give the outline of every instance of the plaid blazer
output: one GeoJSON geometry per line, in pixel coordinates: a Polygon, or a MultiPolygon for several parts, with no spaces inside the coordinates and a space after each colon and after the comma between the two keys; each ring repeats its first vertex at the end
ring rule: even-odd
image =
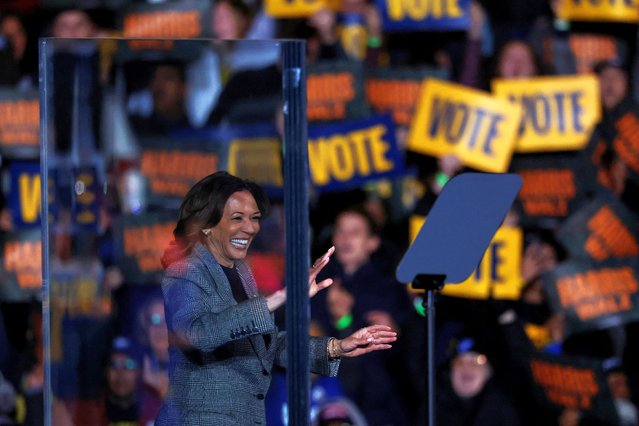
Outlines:
{"type": "MultiPolygon", "coordinates": [[[[162,283],[167,323],[170,339],[169,392],[156,420],[156,426],[171,425],[266,425],[264,398],[269,387],[273,364],[286,367],[286,334],[277,330],[272,313],[268,310],[265,298],[258,295],[255,281],[250,270],[244,262],[235,263],[249,299],[239,304],[234,300],[229,282],[221,268],[207,248],[198,243],[188,257],[172,264],[166,269],[162,283]]],[[[336,376],[340,360],[329,360],[326,349],[328,338],[312,338],[309,346],[312,372],[329,376],[336,376]]]]}

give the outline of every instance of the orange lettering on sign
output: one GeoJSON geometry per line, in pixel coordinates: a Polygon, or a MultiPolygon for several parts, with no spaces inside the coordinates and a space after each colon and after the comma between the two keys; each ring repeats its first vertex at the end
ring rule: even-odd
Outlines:
{"type": "Polygon", "coordinates": [[[614,213],[608,206],[603,206],[588,222],[588,227],[591,231],[591,235],[588,238],[585,245],[586,250],[594,259],[599,261],[604,260],[612,256],[623,257],[631,257],[639,255],[639,245],[635,238],[625,225],[614,213]]]}
{"type": "Polygon", "coordinates": [[[163,11],[138,12],[127,15],[124,19],[124,36],[132,38],[156,37],[179,38],[191,38],[200,36],[202,32],[200,13],[196,10],[187,10],[183,11],[175,10],[167,10],[163,11]]]}
{"type": "Polygon", "coordinates": [[[575,197],[576,193],[574,174],[572,170],[564,169],[547,169],[543,170],[526,170],[518,171],[523,180],[523,185],[519,195],[526,214],[532,216],[555,216],[562,217],[568,215],[568,202],[575,197]]]}
{"type": "Polygon", "coordinates": [[[578,74],[586,74],[592,72],[593,65],[600,61],[614,59],[617,55],[616,41],[612,36],[580,34],[572,34],[569,39],[569,45],[571,50],[575,56],[578,74]]]}
{"type": "Polygon", "coordinates": [[[613,140],[613,145],[618,154],[633,172],[639,173],[639,118],[633,113],[627,113],[616,122],[616,127],[618,131],[618,136],[613,140]]]}
{"type": "Polygon", "coordinates": [[[531,368],[534,380],[545,389],[547,395],[551,401],[558,405],[562,406],[586,409],[591,407],[591,398],[599,392],[599,387],[596,381],[594,372],[590,369],[580,368],[551,363],[536,359],[531,360],[531,368]]]}
{"type": "Polygon", "coordinates": [[[39,100],[0,100],[0,145],[6,145],[29,146],[37,147],[39,144],[39,123],[40,119],[39,112],[39,100]]]}
{"type": "Polygon", "coordinates": [[[394,122],[403,125],[409,125],[411,121],[420,96],[422,83],[421,81],[402,80],[391,80],[372,78],[367,80],[366,85],[366,90],[367,100],[376,111],[382,113],[391,110],[394,122]]]}
{"type": "Polygon", "coordinates": [[[145,150],[141,156],[141,171],[147,178],[153,192],[173,196],[183,196],[193,184],[203,177],[217,171],[219,159],[217,154],[197,151],[193,152],[183,151],[159,151],[145,150]]]}
{"type": "Polygon", "coordinates": [[[41,241],[26,241],[24,242],[9,242],[5,243],[4,252],[4,266],[6,271],[14,273],[18,282],[19,287],[25,289],[37,289],[41,287],[42,283],[41,264],[42,264],[41,249],[41,241]]]}
{"type": "Polygon", "coordinates": [[[174,46],[174,40],[149,40],[141,39],[139,40],[128,40],[127,42],[130,50],[172,50],[174,46]]]}
{"type": "Polygon", "coordinates": [[[148,226],[142,226],[135,228],[129,228],[124,231],[123,243],[125,255],[134,257],[140,270],[146,273],[161,270],[160,258],[164,249],[168,244],[172,236],[173,224],[156,224],[148,226]]]}
{"type": "Polygon", "coordinates": [[[342,119],[346,117],[346,104],[355,98],[354,76],[350,73],[346,72],[338,72],[340,73],[309,75],[307,79],[307,96],[308,100],[307,109],[308,120],[327,120],[342,119]]]}
{"type": "Polygon", "coordinates": [[[619,268],[604,268],[562,277],[557,280],[556,287],[561,305],[565,308],[573,307],[580,320],[587,320],[604,315],[627,311],[633,309],[632,302],[630,295],[636,293],[639,289],[639,285],[631,267],[621,267],[619,268]]]}

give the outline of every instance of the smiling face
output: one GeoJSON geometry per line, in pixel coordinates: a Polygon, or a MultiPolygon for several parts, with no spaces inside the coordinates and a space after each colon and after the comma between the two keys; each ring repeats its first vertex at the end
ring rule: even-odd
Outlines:
{"type": "Polygon", "coordinates": [[[468,352],[459,355],[453,360],[451,372],[451,381],[454,391],[462,398],[471,398],[479,394],[492,374],[490,366],[485,355],[480,354],[473,352],[468,352]]]}
{"type": "Polygon", "coordinates": [[[499,77],[504,78],[529,78],[535,76],[537,73],[534,56],[532,51],[524,42],[514,41],[507,44],[503,49],[499,58],[498,73],[499,77]]]}
{"type": "Polygon", "coordinates": [[[227,267],[232,267],[236,260],[240,260],[245,258],[249,247],[253,239],[260,229],[261,213],[252,194],[247,191],[239,191],[232,194],[226,202],[222,216],[218,224],[211,228],[206,239],[206,244],[218,263],[227,267]]]}

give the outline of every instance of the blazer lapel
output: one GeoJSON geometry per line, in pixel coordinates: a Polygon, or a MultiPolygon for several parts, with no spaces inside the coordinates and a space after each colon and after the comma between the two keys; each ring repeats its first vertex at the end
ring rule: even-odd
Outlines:
{"type": "MultiPolygon", "coordinates": [[[[218,286],[218,293],[225,303],[232,305],[237,304],[233,296],[229,281],[212,254],[202,245],[198,243],[193,249],[201,259],[211,275],[216,282],[226,284],[218,286]]],[[[273,357],[274,343],[278,333],[271,333],[269,347],[267,348],[263,335],[250,335],[248,338],[264,369],[270,371],[269,367],[271,364],[268,360],[273,357]]],[[[248,266],[243,261],[238,261],[236,266],[246,293],[249,298],[253,298],[258,296],[257,287],[255,280],[248,266]]]]}

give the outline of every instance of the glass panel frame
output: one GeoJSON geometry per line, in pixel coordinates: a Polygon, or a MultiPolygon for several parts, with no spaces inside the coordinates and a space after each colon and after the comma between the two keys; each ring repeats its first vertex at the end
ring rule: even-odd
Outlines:
{"type": "MultiPolygon", "coordinates": [[[[105,320],[111,319],[113,304],[110,277],[110,264],[126,268],[126,280],[136,275],[157,285],[160,274],[144,273],[145,247],[118,257],[118,247],[101,247],[100,233],[113,232],[115,222],[120,236],[129,230],[141,239],[149,237],[150,229],[166,228],[175,218],[180,199],[177,195],[195,182],[184,176],[207,160],[217,159],[217,169],[233,167],[238,175],[260,182],[272,198],[281,199],[284,233],[280,238],[285,263],[281,274],[288,294],[285,324],[289,334],[288,365],[289,418],[292,424],[302,424],[294,419],[308,419],[309,397],[308,372],[308,300],[307,289],[309,258],[305,42],[300,40],[253,40],[87,39],[46,39],[40,39],[40,125],[41,219],[42,253],[43,345],[45,352],[45,426],[61,423],[59,415],[73,417],[75,410],[87,410],[85,399],[93,401],[103,395],[95,380],[104,374],[104,356],[110,349],[95,341],[95,336],[115,337],[105,320]],[[200,73],[216,59],[219,75],[199,74],[198,84],[209,83],[217,78],[226,82],[216,93],[206,92],[198,98],[195,92],[189,100],[197,106],[186,110],[190,122],[205,123],[185,130],[177,125],[167,126],[166,134],[158,134],[165,121],[141,120],[133,127],[130,112],[148,109],[148,93],[135,93],[136,86],[127,79],[136,77],[137,67],[122,64],[154,65],[152,83],[164,77],[164,92],[171,90],[171,65],[184,60],[189,65],[177,73],[184,80],[198,73],[187,74],[199,65],[200,73]],[[262,97],[246,91],[260,87],[244,85],[259,75],[262,85],[276,74],[264,74],[265,67],[243,63],[241,58],[276,62],[258,64],[279,67],[279,89],[262,97]],[[269,136],[282,120],[280,156],[272,155],[272,145],[253,145],[248,149],[240,143],[265,131],[269,136]],[[257,126],[243,132],[235,131],[253,118],[266,113],[264,106],[273,107],[272,128],[257,126]],[[109,180],[114,166],[126,168],[132,160],[149,165],[122,174],[115,192],[109,180]],[[280,165],[279,176],[269,167],[257,170],[261,164],[250,157],[266,151],[271,154],[271,166],[280,165]],[[102,223],[106,200],[118,205],[124,214],[102,223]],[[216,99],[205,119],[198,110],[207,94],[216,99]],[[221,149],[202,147],[207,138],[228,141],[221,149]],[[233,92],[225,99],[225,91],[238,75],[244,76],[233,92]],[[163,214],[145,216],[150,207],[164,207],[163,214]],[[82,363],[88,349],[98,365],[82,363]],[[176,170],[176,157],[194,166],[176,170]],[[71,264],[61,260],[60,253],[70,249],[71,264]],[[135,259],[137,269],[122,261],[123,256],[135,259]],[[159,69],[166,65],[167,74],[158,78],[159,69]],[[64,281],[63,274],[76,276],[75,281],[64,281]],[[205,48],[215,53],[203,59],[205,48]],[[182,147],[170,139],[179,138],[182,147]],[[254,173],[258,176],[245,176],[241,173],[254,173]]],[[[124,250],[124,237],[121,237],[120,255],[124,250]]],[[[154,105],[161,105],[161,99],[154,98],[154,105]]]]}

